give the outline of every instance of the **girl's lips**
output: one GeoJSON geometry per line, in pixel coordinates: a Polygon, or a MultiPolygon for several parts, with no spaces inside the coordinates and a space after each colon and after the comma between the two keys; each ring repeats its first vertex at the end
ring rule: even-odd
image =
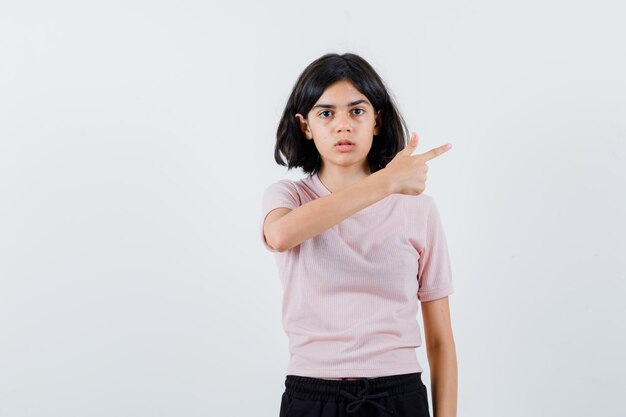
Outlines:
{"type": "Polygon", "coordinates": [[[351,150],[356,146],[353,144],[347,144],[343,145],[335,145],[337,149],[341,152],[346,152],[351,150]]]}

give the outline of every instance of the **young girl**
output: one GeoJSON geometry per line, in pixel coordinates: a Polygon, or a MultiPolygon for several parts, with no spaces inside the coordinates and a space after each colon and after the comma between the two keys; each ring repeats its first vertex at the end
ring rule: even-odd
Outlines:
{"type": "Polygon", "coordinates": [[[451,148],[447,144],[424,153],[412,155],[419,142],[413,133],[407,146],[408,130],[382,80],[369,63],[356,54],[325,54],[312,62],[298,78],[279,123],[275,153],[276,163],[285,166],[281,153],[286,157],[288,169],[301,167],[307,176],[297,181],[279,180],[265,190],[262,200],[261,232],[264,246],[275,255],[283,291],[282,323],[289,340],[290,355],[279,417],[395,416],[400,417],[429,416],[427,390],[421,379],[422,368],[417,360],[415,348],[422,345],[416,314],[421,303],[435,417],[456,417],[457,391],[457,364],[447,296],[453,292],[446,238],[437,207],[432,197],[424,194],[427,167],[426,162],[451,148]]]}

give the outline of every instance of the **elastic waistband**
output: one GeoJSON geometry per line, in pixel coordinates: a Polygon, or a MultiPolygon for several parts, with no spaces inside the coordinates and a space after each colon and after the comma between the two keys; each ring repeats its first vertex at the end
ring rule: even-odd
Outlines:
{"type": "Polygon", "coordinates": [[[393,395],[416,390],[422,386],[421,373],[412,373],[371,378],[361,378],[357,380],[330,380],[294,375],[287,375],[285,380],[286,394],[291,397],[295,394],[299,398],[341,402],[347,402],[345,409],[347,414],[353,414],[362,406],[367,403],[384,411],[389,415],[395,415],[396,411],[388,407],[388,398],[393,395]]]}
{"type": "Polygon", "coordinates": [[[382,393],[386,395],[394,395],[416,390],[424,385],[421,379],[421,372],[370,378],[361,378],[357,380],[331,380],[295,375],[287,375],[285,382],[286,392],[291,395],[297,393],[298,397],[311,399],[332,400],[340,401],[350,397],[347,393],[360,397],[364,394],[373,394],[382,393]]]}

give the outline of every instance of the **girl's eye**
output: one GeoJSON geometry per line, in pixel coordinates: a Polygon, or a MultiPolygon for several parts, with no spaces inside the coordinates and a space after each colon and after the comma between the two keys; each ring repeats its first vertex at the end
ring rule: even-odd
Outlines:
{"type": "MultiPolygon", "coordinates": [[[[331,116],[332,112],[329,110],[323,110],[325,111],[321,111],[319,115],[324,119],[325,119],[331,116]]],[[[353,112],[358,116],[363,115],[361,114],[365,113],[365,110],[361,109],[354,109],[353,112]]]]}

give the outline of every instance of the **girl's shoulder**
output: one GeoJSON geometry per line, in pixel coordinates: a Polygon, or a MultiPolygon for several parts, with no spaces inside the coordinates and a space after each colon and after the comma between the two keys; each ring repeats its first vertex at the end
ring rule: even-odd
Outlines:
{"type": "Polygon", "coordinates": [[[292,191],[297,192],[302,189],[306,188],[310,188],[311,182],[307,181],[307,177],[299,179],[279,179],[272,182],[267,185],[266,190],[273,189],[279,189],[292,191]]]}
{"type": "Polygon", "coordinates": [[[405,205],[407,214],[413,221],[428,222],[437,222],[440,217],[439,209],[435,197],[429,194],[422,193],[416,196],[405,195],[405,205]]]}
{"type": "Polygon", "coordinates": [[[412,208],[427,208],[436,204],[433,195],[422,193],[416,196],[412,195],[407,195],[403,194],[402,197],[405,201],[408,206],[412,208]]]}
{"type": "Polygon", "coordinates": [[[309,177],[305,177],[300,179],[278,179],[268,185],[263,193],[263,204],[267,206],[275,205],[280,203],[284,204],[289,203],[285,207],[293,208],[320,197],[319,191],[309,177]]]}
{"type": "Polygon", "coordinates": [[[266,188],[266,192],[278,192],[289,193],[294,195],[307,196],[311,197],[322,194],[323,192],[315,182],[310,174],[299,179],[279,179],[269,184],[266,188]]]}

